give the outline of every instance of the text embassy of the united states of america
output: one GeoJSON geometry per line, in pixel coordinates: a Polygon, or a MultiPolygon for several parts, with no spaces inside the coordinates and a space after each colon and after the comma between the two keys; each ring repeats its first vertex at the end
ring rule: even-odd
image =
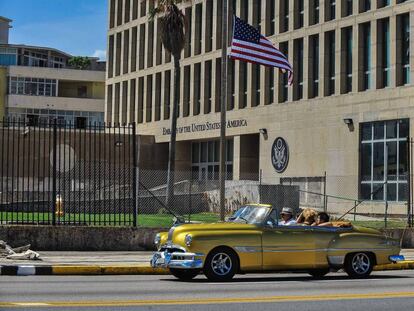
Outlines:
{"type": "MultiPolygon", "coordinates": [[[[185,133],[200,132],[205,131],[216,130],[220,129],[221,126],[220,122],[204,122],[206,123],[198,124],[194,123],[190,125],[187,126],[177,127],[177,133],[185,133]]],[[[243,119],[239,119],[235,120],[228,120],[227,123],[227,128],[246,127],[247,125],[247,120],[243,119]]],[[[163,127],[162,131],[162,135],[170,135],[172,131],[168,128],[163,127]]]]}

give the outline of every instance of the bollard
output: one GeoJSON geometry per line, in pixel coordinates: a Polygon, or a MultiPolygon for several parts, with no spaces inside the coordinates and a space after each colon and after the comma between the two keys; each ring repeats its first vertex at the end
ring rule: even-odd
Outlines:
{"type": "Polygon", "coordinates": [[[55,204],[55,213],[57,217],[63,217],[64,215],[63,205],[63,201],[61,195],[58,194],[56,197],[55,204]]]}

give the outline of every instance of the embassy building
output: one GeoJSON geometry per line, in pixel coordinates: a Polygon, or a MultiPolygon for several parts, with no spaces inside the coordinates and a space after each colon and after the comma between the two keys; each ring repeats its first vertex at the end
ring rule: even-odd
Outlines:
{"type": "MultiPolygon", "coordinates": [[[[409,138],[413,136],[414,100],[413,32],[414,18],[414,2],[397,0],[279,0],[229,0],[230,11],[257,28],[287,56],[294,69],[293,86],[288,86],[288,74],[272,68],[229,60],[228,67],[227,135],[228,139],[226,164],[228,184],[244,181],[260,181],[270,184],[300,185],[300,206],[321,207],[328,203],[329,210],[344,211],[360,200],[366,200],[361,206],[364,212],[384,214],[384,201],[389,201],[389,214],[403,214],[407,212],[410,178],[409,138]],[[327,199],[314,193],[323,193],[334,196],[327,199]]],[[[147,18],[154,1],[128,0],[109,0],[108,52],[105,117],[107,122],[116,123],[137,122],[139,134],[145,136],[158,160],[151,165],[155,169],[166,169],[173,97],[173,64],[171,55],[164,50],[159,35],[160,21],[147,18]]],[[[200,180],[218,180],[219,162],[220,108],[222,28],[222,0],[194,0],[179,5],[188,20],[188,35],[181,59],[181,74],[176,169],[192,172],[192,178],[200,180]]]]}

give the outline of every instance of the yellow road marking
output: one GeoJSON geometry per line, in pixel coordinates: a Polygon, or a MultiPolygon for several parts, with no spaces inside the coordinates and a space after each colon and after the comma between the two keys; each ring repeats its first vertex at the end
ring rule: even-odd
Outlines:
{"type": "Polygon", "coordinates": [[[185,305],[218,304],[241,303],[280,302],[315,301],[343,300],[360,299],[374,299],[397,298],[409,298],[414,297],[414,292],[388,292],[384,293],[350,294],[329,294],[321,296],[314,295],[312,296],[279,296],[259,297],[245,298],[247,297],[227,298],[213,298],[162,300],[146,300],[92,301],[56,301],[34,302],[0,302],[0,307],[26,307],[28,306],[35,307],[45,306],[50,307],[100,307],[123,306],[135,306],[158,305],[185,305]]]}

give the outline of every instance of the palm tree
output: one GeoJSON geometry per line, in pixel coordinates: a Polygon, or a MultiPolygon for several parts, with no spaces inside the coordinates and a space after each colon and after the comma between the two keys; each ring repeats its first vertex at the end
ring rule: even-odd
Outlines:
{"type": "Polygon", "coordinates": [[[185,44],[186,26],[186,22],[184,14],[179,10],[176,4],[184,1],[176,0],[149,0],[155,2],[156,6],[150,12],[150,18],[153,19],[158,15],[160,20],[160,32],[159,34],[164,47],[173,56],[174,62],[174,86],[173,105],[171,121],[171,133],[169,150],[168,165],[167,189],[166,198],[166,205],[171,208],[174,194],[175,161],[176,145],[176,134],[178,111],[180,96],[180,56],[185,44]]]}

